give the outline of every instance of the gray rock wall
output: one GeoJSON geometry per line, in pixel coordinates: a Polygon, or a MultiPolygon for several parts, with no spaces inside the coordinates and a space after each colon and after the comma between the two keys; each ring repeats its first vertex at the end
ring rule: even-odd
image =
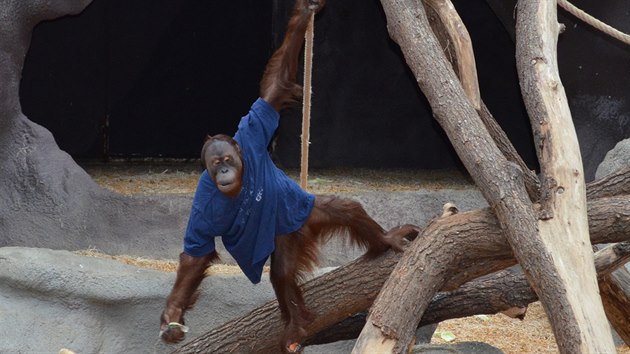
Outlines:
{"type": "MultiPolygon", "coordinates": [[[[141,269],[113,261],[77,255],[68,251],[38,248],[0,247],[0,321],[4,323],[4,334],[0,346],[0,353],[35,352],[55,352],[64,347],[79,353],[169,353],[174,347],[165,345],[158,341],[159,314],[174,281],[174,274],[141,269]]],[[[267,276],[257,285],[252,285],[241,273],[230,276],[210,276],[202,284],[202,294],[198,303],[186,318],[191,330],[188,338],[193,338],[227,321],[245,313],[275,298],[267,276]]],[[[463,211],[486,206],[479,192],[473,188],[455,191],[432,191],[401,193],[363,193],[350,196],[362,202],[367,211],[387,228],[409,222],[422,225],[441,212],[442,204],[454,201],[463,211]]],[[[341,265],[359,256],[363,251],[344,248],[340,243],[332,243],[325,246],[322,265],[341,265]]],[[[85,235],[94,241],[98,238],[103,249],[115,250],[120,248],[141,247],[146,254],[161,254],[163,245],[154,245],[150,239],[136,245],[120,245],[121,241],[106,234],[85,235]]],[[[308,348],[307,353],[344,353],[353,344],[346,342],[308,348]]],[[[180,250],[181,236],[177,235],[170,244],[173,248],[168,258],[175,258],[180,250]]],[[[57,248],[72,246],[61,239],[57,243],[57,248]]],[[[223,260],[230,260],[224,251],[223,260]]],[[[168,203],[165,198],[160,204],[168,203]]]]}
{"type": "Polygon", "coordinates": [[[614,148],[607,152],[603,161],[598,166],[595,174],[595,178],[598,179],[603,177],[622,168],[630,165],[630,139],[626,139],[617,143],[614,148]]]}
{"type": "MultiPolygon", "coordinates": [[[[17,207],[11,198],[1,198],[4,192],[0,186],[0,209],[5,211],[0,216],[0,246],[14,246],[74,250],[94,248],[111,255],[125,254],[160,259],[176,259],[182,248],[182,241],[192,199],[191,195],[167,195],[132,198],[107,194],[92,196],[94,205],[89,205],[89,195],[67,195],[62,199],[64,203],[79,203],[74,208],[64,207],[68,214],[57,216],[58,204],[52,209],[37,208],[38,203],[27,198],[31,193],[24,193],[24,207],[17,207]]],[[[462,211],[487,206],[479,191],[472,188],[457,190],[426,191],[393,193],[383,192],[345,194],[341,196],[355,199],[361,202],[368,213],[386,229],[399,225],[410,223],[422,226],[433,217],[441,214],[443,204],[453,201],[462,211]]],[[[321,266],[337,266],[359,256],[363,251],[341,246],[343,242],[333,239],[322,254],[320,261],[321,266]]],[[[223,261],[232,264],[236,264],[223,248],[218,238],[217,244],[223,261]]]]}
{"type": "MultiPolygon", "coordinates": [[[[115,261],[77,255],[71,252],[45,249],[6,247],[0,249],[0,321],[3,327],[0,353],[57,353],[64,348],[80,354],[115,353],[169,353],[186,342],[175,345],[165,345],[158,339],[159,319],[166,297],[173,283],[175,274],[148,270],[122,264],[115,261]]],[[[192,339],[275,298],[267,276],[259,284],[253,285],[241,274],[208,276],[202,284],[199,301],[186,317],[186,324],[191,328],[186,340],[192,339]]],[[[438,346],[418,347],[418,353],[488,353],[492,347],[486,345],[481,352],[479,343],[451,346],[438,346]]],[[[307,347],[305,354],[350,353],[355,341],[343,341],[336,343],[307,347]]],[[[427,333],[429,339],[435,327],[431,327],[427,333]]],[[[329,269],[320,269],[318,273],[325,272],[329,269]]]]}
{"type": "MultiPolygon", "coordinates": [[[[57,353],[60,349],[65,348],[81,353],[168,353],[176,347],[163,345],[158,339],[160,313],[174,281],[174,274],[142,269],[108,260],[76,255],[70,252],[44,249],[6,247],[0,249],[0,320],[3,324],[3,332],[0,344],[0,353],[57,353]]],[[[266,278],[259,285],[253,285],[242,275],[208,277],[202,285],[202,294],[197,305],[186,318],[190,329],[189,338],[193,338],[274,298],[272,287],[266,278]]]]}

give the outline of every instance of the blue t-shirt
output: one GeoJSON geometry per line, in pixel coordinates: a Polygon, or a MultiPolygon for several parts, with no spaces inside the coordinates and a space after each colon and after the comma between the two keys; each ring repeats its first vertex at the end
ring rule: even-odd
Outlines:
{"type": "Polygon", "coordinates": [[[201,175],[194,198],[184,240],[184,252],[192,256],[200,257],[215,251],[214,237],[221,236],[224,246],[233,257],[249,280],[255,284],[260,281],[263,266],[275,247],[274,242],[275,236],[287,234],[299,230],[310,214],[315,197],[301,189],[298,185],[273,164],[268,152],[267,147],[279,122],[279,113],[270,105],[260,97],[252,106],[248,114],[240,120],[237,132],[234,137],[241,149],[244,165],[243,180],[241,192],[234,198],[227,197],[219,191],[206,170],[201,175]]]}

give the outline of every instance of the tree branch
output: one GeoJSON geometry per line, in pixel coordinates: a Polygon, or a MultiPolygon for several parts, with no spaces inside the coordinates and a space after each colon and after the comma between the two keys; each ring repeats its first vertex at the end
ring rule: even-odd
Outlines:
{"type": "Polygon", "coordinates": [[[614,352],[615,348],[598,291],[592,251],[589,244],[585,184],[580,150],[566,96],[559,75],[557,63],[557,38],[560,26],[557,22],[556,0],[519,0],[516,30],[516,54],[519,79],[526,107],[529,114],[541,169],[541,207],[538,225],[545,250],[554,267],[533,267],[527,264],[523,266],[548,315],[560,353],[595,353],[614,352]]]}
{"type": "MultiPolygon", "coordinates": [[[[564,258],[573,256],[570,252],[564,252],[568,244],[555,242],[549,232],[539,233],[536,213],[525,189],[521,170],[502,155],[487,132],[477,113],[469,103],[452,70],[449,66],[428,26],[424,10],[417,2],[410,0],[381,0],[386,14],[390,35],[400,46],[407,62],[417,79],[420,87],[430,103],[436,119],[444,129],[462,161],[496,214],[518,260],[546,305],[548,311],[552,308],[557,317],[576,318],[577,313],[586,313],[581,307],[591,303],[582,304],[573,297],[584,287],[589,288],[586,283],[572,284],[563,266],[564,258]]],[[[384,286],[372,308],[368,322],[354,349],[357,353],[369,350],[400,353],[406,351],[411,341],[415,327],[419,322],[434,292],[444,284],[446,273],[432,264],[435,248],[421,242],[417,242],[403,257],[384,286]],[[413,304],[399,302],[397,298],[420,294],[413,304]]],[[[577,327],[562,325],[552,320],[557,332],[575,333],[577,327]]],[[[580,249],[578,253],[582,258],[587,257],[582,250],[590,251],[581,238],[573,247],[580,249]]],[[[586,270],[584,279],[588,280],[590,273],[586,270]]],[[[583,233],[575,233],[577,238],[583,237],[583,233]]],[[[597,293],[595,289],[584,294],[597,293]]]]}
{"type": "Polygon", "coordinates": [[[470,36],[464,24],[450,0],[424,0],[422,1],[429,16],[431,27],[438,38],[444,51],[448,54],[448,58],[457,74],[468,99],[478,112],[481,108],[482,102],[479,87],[474,53],[470,36]]]}
{"type": "MultiPolygon", "coordinates": [[[[471,316],[481,314],[496,314],[514,308],[520,308],[525,309],[531,303],[537,301],[538,297],[530,286],[520,267],[516,266],[475,279],[450,292],[440,292],[434,296],[418,327],[441,322],[446,320],[471,316]]],[[[628,257],[626,251],[630,242],[626,241],[612,245],[606,249],[598,251],[594,256],[602,296],[610,301],[613,297],[608,296],[606,289],[609,286],[604,278],[608,277],[611,272],[621,266],[628,257]],[[614,253],[613,257],[608,249],[623,249],[623,253],[614,253]]],[[[361,312],[321,332],[307,344],[311,345],[329,343],[341,340],[347,340],[356,338],[365,324],[367,312],[361,312]]],[[[630,310],[630,306],[622,306],[630,303],[624,295],[625,301],[615,301],[614,307],[610,308],[606,307],[607,314],[613,324],[616,313],[627,314],[630,310]]],[[[626,289],[630,288],[630,277],[624,275],[626,289]]],[[[621,332],[628,333],[630,327],[626,326],[621,332]]],[[[627,324],[629,316],[621,316],[627,324]]],[[[621,268],[617,271],[628,272],[621,268]]],[[[617,292],[620,287],[616,286],[617,292]]]]}
{"type": "MultiPolygon", "coordinates": [[[[310,339],[326,328],[369,308],[400,257],[399,254],[390,251],[383,256],[373,260],[358,259],[329,273],[306,282],[303,286],[306,305],[315,314],[316,320],[307,330],[310,339]]],[[[448,259],[451,268],[446,271],[452,275],[459,274],[460,282],[464,283],[484,273],[482,269],[488,269],[492,259],[513,259],[512,251],[499,226],[497,219],[490,210],[486,208],[438,219],[428,225],[423,237],[431,237],[423,243],[435,244],[434,262],[439,266],[445,266],[443,259],[448,259]],[[469,272],[470,265],[480,264],[474,260],[479,260],[485,267],[473,273],[469,272]]],[[[223,352],[231,350],[264,353],[276,353],[284,326],[280,318],[276,300],[274,300],[239,318],[230,321],[179,348],[176,353],[223,352]]],[[[592,243],[606,243],[626,241],[630,238],[630,196],[621,196],[594,200],[589,203],[589,212],[592,243]]],[[[405,301],[412,301],[416,296],[412,296],[405,301]]]]}

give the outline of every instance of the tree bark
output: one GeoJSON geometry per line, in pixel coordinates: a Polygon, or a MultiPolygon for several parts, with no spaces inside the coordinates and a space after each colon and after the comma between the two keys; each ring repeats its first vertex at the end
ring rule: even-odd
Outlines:
{"type": "MultiPolygon", "coordinates": [[[[363,311],[370,306],[399,256],[394,251],[390,251],[376,259],[369,260],[360,258],[343,267],[332,271],[305,283],[302,287],[306,304],[315,317],[315,321],[306,328],[307,332],[311,334],[317,333],[333,324],[341,321],[350,315],[363,311]],[[359,287],[348,286],[358,281],[359,287]]],[[[175,353],[195,353],[199,352],[210,353],[233,352],[276,353],[280,351],[280,340],[285,326],[280,317],[277,301],[273,300],[244,316],[229,322],[197,338],[175,351],[175,353]]]]}
{"type": "Polygon", "coordinates": [[[627,268],[618,266],[625,264],[628,260],[628,256],[630,244],[627,242],[623,242],[610,245],[597,252],[595,260],[596,268],[598,272],[598,280],[600,292],[606,315],[613,327],[626,344],[630,346],[630,273],[627,268]]]}
{"type": "MultiPolygon", "coordinates": [[[[437,293],[432,299],[418,327],[437,323],[451,319],[483,314],[495,314],[516,307],[525,308],[532,302],[536,301],[537,297],[531,288],[519,267],[514,267],[475,279],[465,284],[453,291],[437,293]]],[[[347,319],[317,334],[307,345],[323,344],[337,341],[357,338],[366,321],[367,312],[362,312],[347,319]]]]}
{"type": "MultiPolygon", "coordinates": [[[[440,322],[451,319],[483,314],[495,314],[516,308],[525,310],[529,304],[538,300],[537,295],[530,286],[520,267],[516,266],[478,278],[464,284],[455,290],[447,292],[441,292],[434,296],[421,321],[419,327],[440,322]]],[[[630,305],[625,295],[622,301],[617,301],[617,292],[621,289],[628,291],[630,284],[630,278],[625,278],[625,286],[612,288],[616,285],[609,285],[606,280],[612,271],[625,273],[630,276],[625,268],[620,268],[630,255],[628,251],[629,242],[625,241],[613,245],[607,249],[598,251],[595,255],[595,262],[607,316],[616,328],[615,322],[623,321],[627,324],[630,305]],[[609,297],[605,289],[615,289],[609,297]],[[610,305],[607,301],[614,301],[610,305]]],[[[321,332],[307,344],[323,344],[343,340],[347,340],[356,338],[365,324],[367,313],[363,312],[347,319],[321,332]]],[[[623,333],[622,338],[627,335],[629,326],[620,326],[618,332],[623,333]]]]}
{"type": "Polygon", "coordinates": [[[630,166],[627,166],[604,177],[598,180],[588,184],[586,194],[588,200],[598,198],[614,196],[626,194],[630,194],[630,185],[628,184],[625,176],[630,175],[630,166]]]}
{"type": "MultiPolygon", "coordinates": [[[[499,226],[498,220],[488,208],[437,219],[429,224],[423,234],[428,240],[418,239],[414,241],[434,246],[431,260],[439,267],[451,267],[444,272],[453,274],[460,272],[459,277],[461,284],[481,275],[487,274],[498,267],[491,265],[494,258],[501,264],[515,263],[510,247],[499,226]],[[474,272],[468,272],[477,264],[485,264],[474,272]]],[[[401,256],[391,251],[374,260],[359,259],[322,276],[308,281],[302,286],[307,307],[314,313],[316,320],[307,330],[310,338],[315,338],[320,331],[368,308],[401,256]]],[[[194,353],[198,352],[219,353],[231,350],[254,351],[260,353],[276,353],[284,326],[280,320],[276,301],[272,301],[240,318],[232,320],[179,348],[176,353],[194,353]]],[[[630,239],[630,196],[619,196],[594,200],[589,203],[589,211],[592,243],[611,243],[630,239]]],[[[404,302],[412,302],[416,298],[414,294],[404,302]]]]}
{"type": "Polygon", "coordinates": [[[551,323],[560,353],[613,353],[615,349],[610,330],[599,294],[591,247],[589,243],[585,183],[580,151],[567,100],[557,66],[557,38],[560,26],[557,22],[556,0],[520,0],[518,4],[516,35],[516,57],[521,89],[534,133],[534,138],[541,169],[541,207],[538,225],[544,246],[542,250],[551,260],[553,267],[533,268],[523,265],[534,289],[540,298],[551,323]]]}
{"type": "Polygon", "coordinates": [[[597,272],[598,279],[600,279],[607,276],[621,266],[628,262],[630,258],[630,242],[621,242],[615,244],[609,245],[601,250],[597,251],[594,264],[597,272]]]}
{"type": "Polygon", "coordinates": [[[452,67],[457,75],[468,98],[480,115],[481,119],[497,146],[508,160],[517,164],[524,173],[524,183],[532,201],[539,200],[539,192],[540,184],[534,172],[530,170],[515,149],[505,133],[496,121],[485,104],[481,99],[478,83],[476,66],[472,44],[470,37],[463,22],[451,2],[447,0],[423,0],[431,27],[452,67]]]}
{"type": "MultiPolygon", "coordinates": [[[[523,172],[516,166],[505,159],[489,136],[478,115],[466,98],[461,87],[438,46],[437,41],[430,30],[423,8],[417,2],[409,0],[382,0],[391,37],[400,45],[408,65],[414,73],[422,90],[430,103],[436,119],[445,130],[459,156],[485,197],[496,213],[519,262],[537,289],[549,295],[542,297],[548,309],[553,308],[559,317],[574,318],[574,314],[581,306],[570,298],[578,290],[566,278],[566,274],[557,270],[563,264],[553,257],[556,247],[567,247],[552,242],[538,232],[537,215],[523,185],[523,172]]],[[[410,344],[414,330],[435,291],[444,283],[446,275],[442,269],[436,269],[431,262],[432,252],[431,246],[417,242],[396,267],[372,308],[369,320],[355,347],[354,352],[373,350],[381,352],[404,352],[410,344]],[[397,299],[412,294],[421,294],[413,304],[399,303],[397,299]]],[[[568,327],[570,333],[574,328],[553,322],[558,334],[568,327]]]]}
{"type": "Polygon", "coordinates": [[[625,267],[621,267],[610,274],[601,277],[599,281],[600,291],[606,315],[616,331],[626,344],[630,346],[630,273],[625,267]]]}
{"type": "Polygon", "coordinates": [[[469,100],[477,111],[481,110],[481,100],[475,58],[471,39],[467,30],[450,0],[423,0],[431,26],[454,69],[469,100]]]}
{"type": "MultiPolygon", "coordinates": [[[[532,231],[535,232],[533,210],[526,205],[525,193],[518,192],[522,187],[519,176],[519,171],[504,158],[483,126],[473,106],[468,102],[460,85],[430,29],[422,6],[415,1],[381,1],[386,14],[390,35],[400,46],[409,66],[414,73],[422,90],[429,100],[435,117],[447,133],[462,161],[490,204],[499,209],[502,197],[510,194],[503,206],[513,210],[509,212],[497,211],[500,216],[525,215],[528,224],[516,226],[520,220],[502,220],[514,233],[523,231],[531,238],[532,231]],[[476,157],[470,152],[476,152],[487,158],[476,157]],[[441,82],[432,82],[436,77],[441,82]],[[448,119],[457,117],[453,122],[448,119]]],[[[423,267],[417,275],[408,263],[396,268],[372,309],[369,320],[353,351],[364,352],[369,349],[379,352],[400,352],[405,351],[428,303],[447,275],[443,268],[423,267]],[[395,300],[412,294],[420,294],[412,304],[395,300]]],[[[425,242],[416,242],[414,248],[420,252],[413,252],[415,256],[426,256],[418,262],[428,266],[435,249],[425,242]],[[423,254],[423,247],[428,251],[423,254]]],[[[455,251],[449,242],[449,249],[455,251]]]]}
{"type": "Polygon", "coordinates": [[[518,165],[523,172],[523,177],[526,189],[531,201],[537,202],[540,198],[540,182],[534,171],[529,168],[518,153],[503,130],[499,125],[491,113],[486,105],[482,102],[482,106],[480,112],[480,117],[486,128],[501,151],[508,161],[512,162],[518,165]]]}

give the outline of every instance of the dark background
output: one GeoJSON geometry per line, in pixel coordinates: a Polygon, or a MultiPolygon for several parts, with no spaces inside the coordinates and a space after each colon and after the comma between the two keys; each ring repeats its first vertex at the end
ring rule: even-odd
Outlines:
{"type": "MultiPolygon", "coordinates": [[[[29,118],[51,130],[61,148],[76,158],[129,157],[160,157],[197,158],[205,134],[234,134],[238,121],[258,95],[258,84],[267,60],[282,39],[293,2],[278,0],[242,0],[226,2],[195,0],[95,0],[82,14],[42,23],[34,30],[32,45],[25,64],[21,92],[22,109],[29,118]]],[[[310,167],[424,168],[429,169],[459,167],[459,162],[441,128],[434,121],[428,106],[396,44],[389,39],[384,13],[378,0],[330,0],[316,22],[310,157],[310,167]]],[[[586,167],[599,163],[606,151],[630,132],[627,121],[629,85],[618,83],[619,91],[611,83],[630,76],[630,55],[628,49],[561,13],[561,20],[568,25],[559,47],[561,73],[573,109],[586,167]],[[606,96],[617,102],[613,118],[606,102],[588,102],[606,96]],[[593,122],[592,104],[599,104],[600,115],[607,115],[603,122],[593,122]],[[600,48],[601,53],[585,52],[584,45],[600,48]]],[[[505,26],[510,26],[509,0],[500,4],[508,10],[502,13],[493,0],[473,0],[455,0],[455,4],[473,39],[483,99],[531,168],[537,167],[529,124],[520,96],[514,60],[514,42],[505,26]]],[[[301,105],[283,113],[275,157],[282,167],[294,167],[300,163],[301,105]]],[[[624,0],[598,10],[603,19],[612,12],[619,23],[630,23],[627,12],[617,10],[624,0]]]]}

